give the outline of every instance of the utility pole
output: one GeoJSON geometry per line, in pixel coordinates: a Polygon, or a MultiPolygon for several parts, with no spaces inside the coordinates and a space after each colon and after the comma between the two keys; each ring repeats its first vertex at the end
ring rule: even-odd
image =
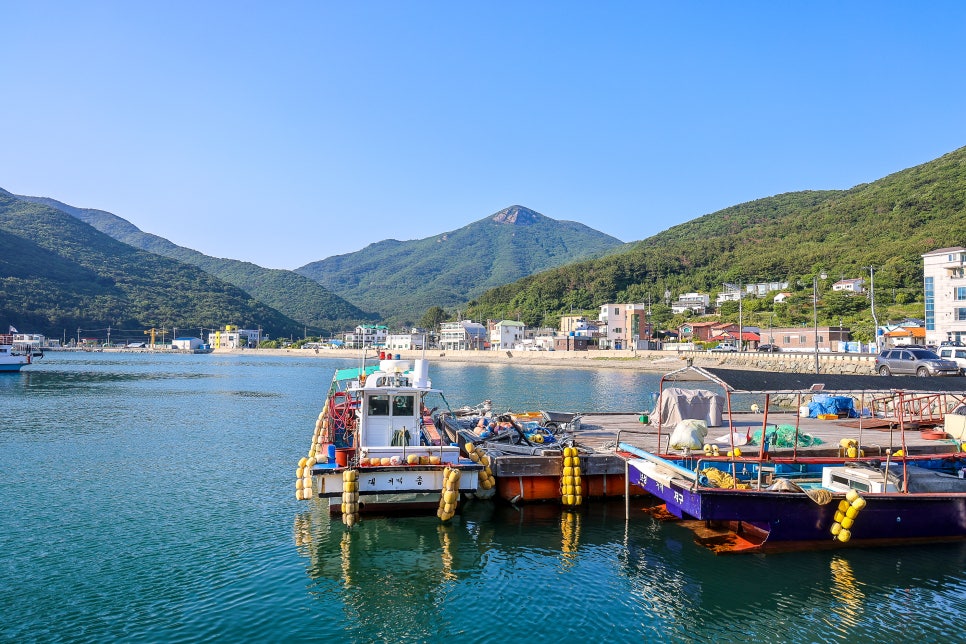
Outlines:
{"type": "Polygon", "coordinates": [[[738,285],[739,311],[739,322],[738,343],[738,347],[739,351],[743,351],[743,333],[742,300],[743,298],[741,281],[739,278],[738,285]]]}
{"type": "Polygon", "coordinates": [[[874,297],[874,267],[869,265],[870,275],[870,306],[874,325],[873,332],[873,336],[876,346],[876,353],[880,352],[879,333],[879,327],[875,310],[874,297]]]}
{"type": "Polygon", "coordinates": [[[111,332],[111,326],[109,325],[107,329],[107,345],[109,349],[111,346],[110,338],[111,332]]]}

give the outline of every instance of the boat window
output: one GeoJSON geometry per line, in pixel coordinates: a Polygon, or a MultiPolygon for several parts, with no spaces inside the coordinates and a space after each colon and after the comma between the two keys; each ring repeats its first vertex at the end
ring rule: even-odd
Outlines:
{"type": "Polygon", "coordinates": [[[393,397],[393,415],[402,416],[412,416],[414,408],[414,396],[410,395],[397,395],[393,397]]]}
{"type": "Polygon", "coordinates": [[[377,395],[368,397],[368,416],[389,416],[389,396],[383,395],[377,395]]]}

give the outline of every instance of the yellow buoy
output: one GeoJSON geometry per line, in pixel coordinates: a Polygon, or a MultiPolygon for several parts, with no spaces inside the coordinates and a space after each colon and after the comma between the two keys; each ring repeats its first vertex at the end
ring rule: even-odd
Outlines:
{"type": "Polygon", "coordinates": [[[847,517],[852,518],[854,519],[857,514],[858,514],[859,510],[859,509],[853,506],[851,506],[845,513],[847,517]]]}
{"type": "Polygon", "coordinates": [[[852,502],[851,507],[857,510],[860,510],[865,507],[867,502],[864,498],[860,496],[852,502]]]}
{"type": "Polygon", "coordinates": [[[837,536],[842,529],[842,525],[838,522],[835,522],[831,527],[830,531],[833,536],[837,536]]]}
{"type": "Polygon", "coordinates": [[[837,535],[838,540],[844,543],[848,542],[851,537],[851,531],[843,528],[837,535]]]}
{"type": "Polygon", "coordinates": [[[844,499],[839,502],[838,506],[838,510],[843,513],[850,507],[850,502],[844,499]]]}
{"type": "Polygon", "coordinates": [[[834,516],[834,521],[838,523],[840,523],[845,517],[845,513],[841,511],[836,511],[835,515],[834,516]]]}
{"type": "Polygon", "coordinates": [[[854,489],[850,489],[847,493],[845,499],[850,503],[854,501],[855,499],[859,497],[859,493],[854,489]]]}
{"type": "Polygon", "coordinates": [[[846,517],[842,520],[841,524],[843,528],[850,529],[854,524],[854,519],[852,518],[846,517]]]}

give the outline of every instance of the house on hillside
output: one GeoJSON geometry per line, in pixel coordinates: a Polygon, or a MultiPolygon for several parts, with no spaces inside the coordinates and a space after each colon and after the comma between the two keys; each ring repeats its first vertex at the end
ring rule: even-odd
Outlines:
{"type": "Polygon", "coordinates": [[[699,293],[684,293],[679,296],[677,300],[671,304],[672,313],[677,314],[690,311],[697,315],[704,315],[710,305],[710,295],[699,293]]]}
{"type": "Polygon", "coordinates": [[[860,278],[854,279],[843,279],[836,282],[832,285],[832,291],[843,291],[852,294],[859,294],[864,292],[864,279],[860,278]]]}
{"type": "Polygon", "coordinates": [[[792,292],[781,292],[776,294],[772,301],[775,303],[782,303],[788,300],[792,296],[792,292]]]}

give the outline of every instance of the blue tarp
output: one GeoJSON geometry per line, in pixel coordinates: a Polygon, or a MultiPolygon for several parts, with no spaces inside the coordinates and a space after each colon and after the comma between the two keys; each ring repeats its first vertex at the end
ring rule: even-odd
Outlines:
{"type": "Polygon", "coordinates": [[[854,402],[852,398],[847,396],[834,396],[826,394],[815,394],[808,406],[810,418],[816,418],[821,414],[834,414],[851,418],[857,418],[858,414],[854,408],[854,402]]]}

